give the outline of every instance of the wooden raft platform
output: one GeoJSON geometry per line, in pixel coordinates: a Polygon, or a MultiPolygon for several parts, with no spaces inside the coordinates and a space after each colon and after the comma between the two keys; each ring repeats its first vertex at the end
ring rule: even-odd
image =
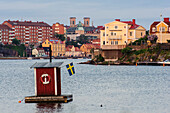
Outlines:
{"type": "Polygon", "coordinates": [[[25,97],[25,103],[49,103],[53,102],[56,103],[54,102],[59,103],[67,103],[73,100],[73,96],[71,95],[62,95],[60,96],[33,96],[25,97]]]}

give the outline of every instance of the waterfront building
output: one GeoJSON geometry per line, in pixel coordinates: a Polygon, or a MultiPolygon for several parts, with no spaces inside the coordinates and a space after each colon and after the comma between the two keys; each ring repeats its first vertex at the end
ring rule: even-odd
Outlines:
{"type": "Polygon", "coordinates": [[[170,40],[170,23],[169,18],[164,18],[164,20],[162,21],[155,21],[151,24],[150,29],[150,35],[157,35],[158,36],[157,43],[168,43],[168,40],[170,40]]]}
{"type": "Polygon", "coordinates": [[[71,56],[76,57],[81,56],[82,51],[77,47],[72,46],[74,45],[70,45],[66,47],[66,51],[65,55],[67,56],[71,56]]]}
{"type": "Polygon", "coordinates": [[[122,21],[119,19],[115,19],[115,21],[105,24],[105,26],[104,28],[100,30],[100,44],[102,51],[102,55],[105,59],[107,61],[114,61],[121,57],[122,55],[121,50],[127,46],[127,44],[128,44],[137,40],[140,38],[141,38],[146,35],[146,30],[143,26],[136,24],[136,20],[134,19],[131,20],[133,21],[122,21]]]}
{"type": "Polygon", "coordinates": [[[143,26],[136,24],[136,20],[134,19],[131,20],[133,21],[122,21],[119,19],[115,19],[115,21],[105,24],[105,28],[103,30],[102,29],[100,33],[101,47],[104,45],[113,45],[111,46],[118,45],[126,45],[130,43],[131,42],[133,42],[138,39],[142,37],[146,34],[146,30],[143,26]]]}
{"type": "Polygon", "coordinates": [[[49,48],[51,44],[52,53],[52,56],[56,57],[59,56],[65,56],[65,41],[57,40],[51,40],[47,39],[42,43],[42,47],[47,51],[47,54],[49,54],[49,48]]]}
{"type": "Polygon", "coordinates": [[[92,55],[91,50],[94,49],[100,49],[100,45],[92,44],[84,44],[80,47],[80,51],[81,50],[83,55],[86,56],[91,56],[92,55]]]}
{"type": "Polygon", "coordinates": [[[4,20],[3,25],[9,26],[8,27],[11,29],[9,37],[9,43],[11,43],[11,40],[15,38],[19,40],[20,40],[21,43],[26,45],[26,46],[31,44],[36,45],[38,45],[45,41],[47,39],[53,38],[52,37],[52,27],[46,23],[44,22],[40,22],[36,21],[38,22],[26,21],[13,21],[7,20],[9,21],[5,21],[4,20]]]}
{"type": "Polygon", "coordinates": [[[32,51],[32,56],[39,57],[45,56],[45,52],[43,48],[34,48],[32,51]]]}

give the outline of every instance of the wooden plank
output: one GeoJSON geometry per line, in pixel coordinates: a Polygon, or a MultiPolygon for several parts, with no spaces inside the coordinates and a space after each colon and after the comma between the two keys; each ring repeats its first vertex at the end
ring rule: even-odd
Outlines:
{"type": "Polygon", "coordinates": [[[25,103],[33,103],[48,102],[52,102],[61,103],[65,103],[69,102],[73,100],[72,95],[63,95],[59,96],[35,96],[25,97],[25,103]]]}

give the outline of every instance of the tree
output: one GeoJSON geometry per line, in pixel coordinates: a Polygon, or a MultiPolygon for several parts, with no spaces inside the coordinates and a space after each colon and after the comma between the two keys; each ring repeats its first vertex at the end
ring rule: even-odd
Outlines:
{"type": "Polygon", "coordinates": [[[157,39],[158,39],[157,35],[150,35],[147,37],[150,42],[152,43],[156,43],[157,39]]]}
{"type": "Polygon", "coordinates": [[[89,43],[88,37],[82,34],[81,34],[78,40],[78,41],[80,44],[84,44],[89,43]]]}
{"type": "Polygon", "coordinates": [[[128,54],[132,52],[132,48],[128,47],[125,48],[121,50],[122,53],[127,55],[128,54]]]}
{"type": "Polygon", "coordinates": [[[65,36],[62,34],[58,34],[56,33],[55,37],[61,40],[61,41],[65,41],[65,36]]]}
{"type": "Polygon", "coordinates": [[[20,40],[19,40],[15,38],[16,39],[12,39],[12,44],[16,45],[16,46],[20,45],[20,40]]]}

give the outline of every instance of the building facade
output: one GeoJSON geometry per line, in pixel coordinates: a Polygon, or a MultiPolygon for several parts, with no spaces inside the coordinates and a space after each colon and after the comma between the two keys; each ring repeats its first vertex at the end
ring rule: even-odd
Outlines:
{"type": "Polygon", "coordinates": [[[8,44],[12,43],[11,37],[13,36],[11,34],[13,30],[9,27],[6,25],[4,25],[0,24],[0,43],[3,44],[8,44]]]}
{"type": "Polygon", "coordinates": [[[45,52],[43,48],[34,48],[32,51],[32,56],[39,57],[45,56],[45,52]]]}
{"type": "Polygon", "coordinates": [[[68,45],[70,46],[66,47],[66,54],[64,54],[68,57],[77,57],[81,56],[81,50],[77,47],[72,46],[74,45],[68,45]]]}
{"type": "Polygon", "coordinates": [[[40,44],[46,40],[47,39],[48,39],[52,38],[52,28],[51,26],[44,22],[40,22],[36,21],[38,22],[26,21],[13,21],[7,20],[9,21],[4,21],[3,24],[4,25],[8,26],[11,29],[9,35],[9,43],[13,42],[12,41],[12,39],[16,38],[16,39],[20,40],[21,43],[27,45],[31,44],[35,45],[36,44],[40,44]]]}
{"type": "Polygon", "coordinates": [[[111,46],[118,45],[125,45],[131,43],[129,42],[133,42],[138,39],[144,36],[146,32],[146,29],[140,25],[137,25],[134,18],[133,20],[132,18],[132,21],[120,21],[120,19],[116,19],[115,21],[105,24],[105,28],[99,31],[101,31],[100,33],[101,47],[101,49],[103,45],[113,45],[111,46]]]}
{"type": "Polygon", "coordinates": [[[100,49],[100,45],[92,44],[83,44],[80,48],[81,52],[82,50],[82,55],[87,56],[91,56],[92,54],[91,50],[94,49],[100,49]]]}
{"type": "Polygon", "coordinates": [[[54,38],[56,34],[63,34],[64,36],[64,24],[56,23],[52,25],[52,32],[54,38]]]}
{"type": "Polygon", "coordinates": [[[164,20],[162,21],[156,21],[151,24],[150,29],[150,35],[157,35],[158,36],[157,43],[168,43],[168,40],[170,40],[170,23],[169,18],[164,18],[164,20]]]}
{"type": "Polygon", "coordinates": [[[51,44],[52,53],[52,56],[56,57],[59,56],[65,56],[65,41],[57,40],[49,40],[47,39],[42,43],[42,47],[46,50],[48,49],[45,49],[50,47],[51,44]]]}

